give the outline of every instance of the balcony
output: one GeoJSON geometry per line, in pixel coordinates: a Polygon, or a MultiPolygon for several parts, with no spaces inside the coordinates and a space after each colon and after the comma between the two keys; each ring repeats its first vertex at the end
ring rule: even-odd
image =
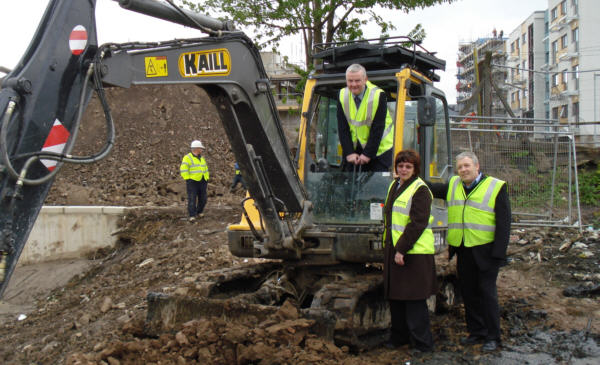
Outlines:
{"type": "Polygon", "coordinates": [[[579,95],[579,90],[564,90],[560,92],[560,95],[564,97],[568,97],[577,96],[579,95]]]}
{"type": "Polygon", "coordinates": [[[579,57],[579,53],[577,52],[565,52],[559,56],[559,60],[562,61],[567,61],[579,57]]]}
{"type": "Polygon", "coordinates": [[[572,23],[574,21],[578,20],[579,18],[578,14],[569,14],[571,15],[567,15],[565,19],[565,22],[568,24],[572,23]]]}
{"type": "Polygon", "coordinates": [[[512,81],[513,84],[518,85],[522,85],[526,84],[526,80],[527,81],[525,77],[516,76],[512,81]]]}
{"type": "Polygon", "coordinates": [[[551,66],[550,64],[546,63],[544,63],[541,67],[540,65],[540,70],[542,71],[546,71],[550,70],[551,66]]]}
{"type": "Polygon", "coordinates": [[[566,18],[567,17],[563,15],[562,17],[556,20],[551,24],[549,28],[550,32],[559,32],[566,24],[567,26],[566,18]]]}

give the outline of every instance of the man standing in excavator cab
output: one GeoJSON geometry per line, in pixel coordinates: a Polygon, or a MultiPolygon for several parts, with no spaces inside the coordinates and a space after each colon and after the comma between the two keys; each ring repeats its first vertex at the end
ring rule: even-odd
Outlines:
{"type": "Polygon", "coordinates": [[[347,87],[340,90],[339,95],[337,109],[338,128],[340,143],[342,147],[344,170],[349,171],[358,168],[362,171],[389,171],[392,164],[393,152],[393,140],[394,130],[393,121],[387,107],[387,98],[385,92],[367,80],[366,70],[361,64],[351,64],[346,71],[346,81],[347,87]]]}
{"type": "Polygon", "coordinates": [[[196,220],[196,217],[202,218],[204,208],[207,202],[207,185],[209,178],[209,173],[207,165],[202,153],[204,149],[202,142],[198,140],[194,140],[191,144],[191,153],[186,154],[183,158],[180,167],[180,173],[182,177],[186,182],[186,187],[188,199],[188,205],[189,221],[192,222],[196,220]]]}

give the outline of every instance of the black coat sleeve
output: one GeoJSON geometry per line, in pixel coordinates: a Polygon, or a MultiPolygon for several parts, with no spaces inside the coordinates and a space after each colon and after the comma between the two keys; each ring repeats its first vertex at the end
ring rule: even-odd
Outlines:
{"type": "Polygon", "coordinates": [[[435,199],[436,198],[446,200],[449,187],[449,183],[432,183],[428,181],[425,181],[428,186],[430,189],[435,199]]]}
{"type": "Polygon", "coordinates": [[[395,247],[397,251],[404,255],[408,251],[412,248],[427,226],[429,222],[429,218],[431,211],[431,206],[432,200],[427,188],[422,185],[415,193],[412,199],[412,205],[409,213],[410,221],[405,228],[403,234],[398,240],[395,247]]]}
{"type": "Polygon", "coordinates": [[[351,135],[348,123],[341,104],[339,100],[337,102],[337,112],[338,132],[340,143],[342,147],[342,150],[344,161],[346,156],[354,152],[354,146],[352,142],[351,135]]]}
{"type": "Polygon", "coordinates": [[[364,149],[363,154],[372,159],[378,156],[377,154],[383,133],[385,129],[385,121],[387,114],[387,98],[384,92],[381,92],[379,98],[378,107],[372,124],[370,129],[369,136],[367,143],[364,149]]]}
{"type": "Polygon", "coordinates": [[[504,184],[496,198],[495,209],[496,222],[495,237],[493,247],[491,251],[491,257],[497,259],[505,259],[510,236],[511,224],[511,211],[510,202],[508,194],[507,185],[504,184]]]}

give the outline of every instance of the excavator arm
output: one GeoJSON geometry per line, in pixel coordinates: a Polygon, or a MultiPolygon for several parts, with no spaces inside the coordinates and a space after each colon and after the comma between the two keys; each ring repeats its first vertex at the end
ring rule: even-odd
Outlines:
{"type": "MultiPolygon", "coordinates": [[[[209,32],[208,37],[157,43],[97,44],[95,20],[95,1],[51,0],[27,52],[12,72],[3,79],[0,97],[0,297],[5,289],[56,174],[64,163],[93,163],[108,155],[114,142],[114,130],[109,107],[105,101],[103,87],[107,85],[122,87],[143,84],[172,84],[193,83],[205,89],[217,108],[235,155],[263,221],[265,234],[255,245],[263,250],[286,250],[299,258],[301,243],[291,218],[286,225],[281,216],[294,217],[310,215],[310,205],[291,159],[271,91],[268,78],[256,47],[242,32],[232,30],[231,24],[172,7],[153,0],[120,0],[121,7],[209,32]],[[107,133],[105,147],[93,156],[71,156],[81,118],[93,92],[97,93],[106,113],[107,133]]],[[[306,225],[310,218],[293,221],[306,225]]]]}

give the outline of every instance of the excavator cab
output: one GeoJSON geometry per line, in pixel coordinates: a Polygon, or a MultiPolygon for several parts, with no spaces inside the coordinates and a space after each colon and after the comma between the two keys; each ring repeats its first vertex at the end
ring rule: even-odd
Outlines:
{"type": "MultiPolygon", "coordinates": [[[[396,38],[382,44],[379,39],[377,44],[360,42],[341,46],[335,45],[316,54],[323,62],[322,73],[316,73],[309,78],[305,91],[297,160],[299,175],[303,182],[313,206],[314,219],[317,224],[368,225],[381,225],[383,205],[389,184],[393,178],[393,165],[385,172],[363,172],[356,168],[345,169],[338,132],[337,111],[339,90],[345,87],[345,70],[351,63],[361,63],[367,70],[368,80],[383,90],[387,97],[388,110],[394,122],[394,138],[393,155],[404,149],[414,149],[421,155],[422,163],[421,169],[423,178],[435,181],[447,181],[450,166],[448,108],[443,92],[433,87],[434,70],[444,68],[444,62],[427,53],[405,49],[396,38]]],[[[440,229],[438,239],[440,246],[443,236],[441,230],[446,225],[442,202],[437,202],[436,226],[440,229]]]]}

